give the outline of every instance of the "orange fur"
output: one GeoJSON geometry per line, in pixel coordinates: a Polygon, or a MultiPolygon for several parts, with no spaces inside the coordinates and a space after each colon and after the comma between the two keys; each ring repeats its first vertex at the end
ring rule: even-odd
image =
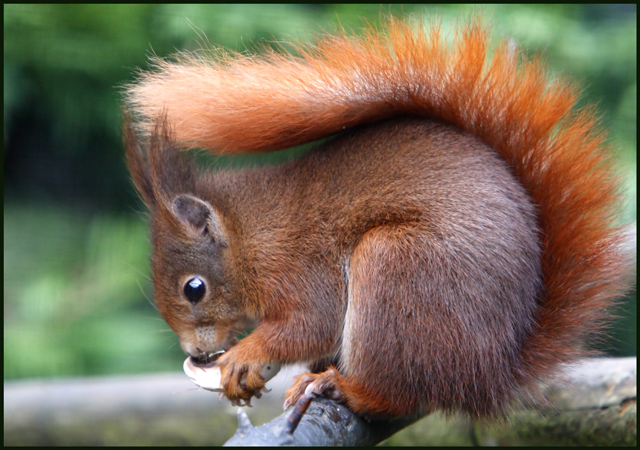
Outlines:
{"type": "Polygon", "coordinates": [[[585,338],[599,329],[613,300],[624,288],[625,261],[620,252],[621,233],[613,225],[619,198],[618,189],[593,109],[574,110],[577,99],[576,89],[563,81],[549,79],[540,61],[522,61],[519,52],[502,41],[489,58],[490,38],[478,20],[459,28],[453,43],[447,44],[438,25],[428,31],[390,18],[383,31],[370,30],[363,36],[320,37],[315,44],[297,46],[298,57],[270,52],[263,56],[217,53],[213,58],[180,54],[173,63],[159,59],[156,71],[142,75],[140,81],[128,89],[128,105],[137,116],[139,130],[150,135],[158,117],[165,113],[176,143],[184,147],[207,147],[218,153],[277,150],[327,136],[354,126],[408,113],[447,121],[484,140],[509,163],[538,208],[542,237],[542,266],[545,291],[533,333],[522,349],[522,365],[516,377],[524,385],[549,374],[557,365],[580,355],[585,338]]]}

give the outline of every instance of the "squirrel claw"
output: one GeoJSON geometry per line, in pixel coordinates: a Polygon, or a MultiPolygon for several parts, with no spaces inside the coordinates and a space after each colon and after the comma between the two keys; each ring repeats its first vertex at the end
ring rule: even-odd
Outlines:
{"type": "Polygon", "coordinates": [[[345,396],[341,390],[340,386],[338,373],[336,367],[331,367],[324,372],[318,374],[314,373],[305,373],[298,376],[293,386],[289,389],[285,395],[286,399],[283,405],[285,410],[304,396],[316,397],[321,395],[331,399],[341,402],[345,401],[345,396]]]}

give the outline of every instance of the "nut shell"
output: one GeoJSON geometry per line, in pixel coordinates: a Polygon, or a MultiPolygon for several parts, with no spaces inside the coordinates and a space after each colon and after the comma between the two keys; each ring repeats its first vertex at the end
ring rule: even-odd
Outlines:
{"type": "MultiPolygon", "coordinates": [[[[195,384],[201,388],[215,392],[223,392],[224,390],[221,385],[221,370],[217,363],[211,364],[207,366],[201,366],[194,363],[191,357],[187,357],[183,364],[183,369],[188,378],[195,384]]],[[[269,363],[263,367],[260,373],[266,382],[273,378],[280,370],[281,366],[279,363],[269,363]]],[[[243,378],[247,376],[245,374],[243,378]]]]}

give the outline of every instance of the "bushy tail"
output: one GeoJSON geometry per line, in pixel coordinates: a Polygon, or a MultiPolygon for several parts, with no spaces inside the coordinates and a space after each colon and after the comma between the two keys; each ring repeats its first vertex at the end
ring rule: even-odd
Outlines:
{"type": "Polygon", "coordinates": [[[622,280],[628,270],[620,248],[621,234],[612,223],[620,200],[613,170],[603,148],[603,135],[597,128],[593,109],[574,110],[577,90],[565,82],[548,79],[539,61],[520,61],[520,53],[506,42],[499,43],[489,59],[489,36],[478,20],[459,28],[453,43],[447,43],[438,25],[427,31],[390,18],[381,32],[371,29],[363,36],[320,37],[314,44],[296,47],[297,56],[276,54],[272,51],[263,56],[218,53],[214,56],[178,55],[174,62],[158,61],[157,70],[143,75],[138,83],[128,88],[128,107],[136,114],[141,130],[152,130],[157,117],[166,113],[178,143],[186,147],[208,147],[218,153],[277,150],[323,137],[353,126],[401,114],[416,114],[446,120],[483,139],[508,160],[538,206],[543,233],[543,267],[546,290],[539,313],[536,333],[523,347],[524,364],[517,376],[526,383],[547,373],[557,364],[578,356],[584,339],[602,323],[613,300],[625,286],[622,280]]]}

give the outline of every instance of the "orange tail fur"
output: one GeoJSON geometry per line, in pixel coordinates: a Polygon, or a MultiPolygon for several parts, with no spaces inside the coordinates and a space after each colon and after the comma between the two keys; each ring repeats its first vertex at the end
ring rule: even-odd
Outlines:
{"type": "Polygon", "coordinates": [[[578,92],[571,85],[547,77],[539,61],[520,61],[520,54],[505,41],[499,44],[490,59],[488,31],[476,21],[459,29],[453,43],[448,46],[438,25],[428,31],[391,19],[382,31],[369,30],[365,37],[342,36],[320,38],[315,44],[296,47],[299,57],[268,52],[264,57],[222,53],[213,58],[179,54],[175,62],[159,61],[156,71],[145,75],[128,90],[128,105],[138,116],[140,129],[152,130],[157,117],[166,112],[177,142],[186,147],[209,147],[217,153],[275,150],[321,138],[352,126],[402,114],[415,114],[444,119],[483,139],[508,161],[538,206],[543,235],[543,267],[546,290],[533,339],[524,345],[523,383],[544,375],[557,364],[578,356],[582,341],[601,324],[613,299],[620,294],[626,263],[620,250],[621,234],[612,223],[618,206],[618,187],[603,145],[603,135],[597,128],[593,110],[574,111],[578,92]]]}

